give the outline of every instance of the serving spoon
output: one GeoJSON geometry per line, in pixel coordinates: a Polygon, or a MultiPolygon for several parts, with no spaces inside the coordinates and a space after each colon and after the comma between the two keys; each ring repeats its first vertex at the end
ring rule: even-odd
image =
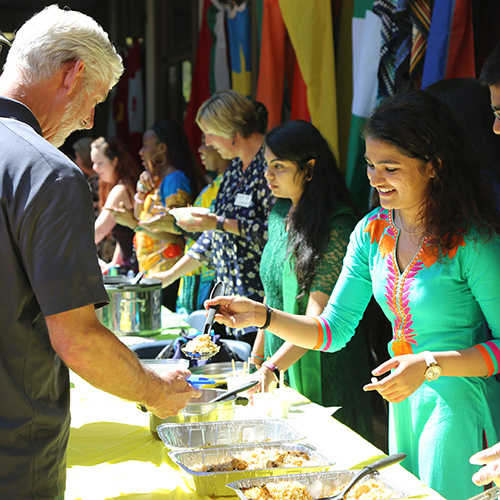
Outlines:
{"type": "MultiPolygon", "coordinates": [[[[191,352],[187,350],[185,346],[181,347],[181,349],[184,354],[189,357],[193,359],[202,360],[207,360],[211,358],[219,352],[219,348],[217,345],[217,349],[201,353],[197,352],[191,352]]],[[[214,306],[210,306],[205,323],[203,329],[203,334],[210,334],[214,320],[215,314],[221,305],[216,305],[214,306]]],[[[218,281],[214,286],[212,290],[210,295],[210,299],[220,296],[224,295],[225,287],[223,281],[218,281]]]]}
{"type": "Polygon", "coordinates": [[[347,494],[357,482],[359,482],[362,478],[371,473],[377,473],[378,470],[383,468],[400,462],[405,459],[407,455],[403,453],[395,454],[383,458],[371,464],[366,466],[355,476],[351,480],[340,492],[335,495],[321,498],[317,500],[344,500],[347,494]]]}

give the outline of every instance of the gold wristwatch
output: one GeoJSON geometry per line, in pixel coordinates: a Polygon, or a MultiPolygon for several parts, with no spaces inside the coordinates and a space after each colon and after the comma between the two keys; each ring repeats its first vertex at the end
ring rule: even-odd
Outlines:
{"type": "Polygon", "coordinates": [[[427,381],[434,381],[438,379],[442,373],[442,369],[435,359],[432,353],[428,351],[422,352],[427,366],[425,373],[425,377],[427,381]]]}

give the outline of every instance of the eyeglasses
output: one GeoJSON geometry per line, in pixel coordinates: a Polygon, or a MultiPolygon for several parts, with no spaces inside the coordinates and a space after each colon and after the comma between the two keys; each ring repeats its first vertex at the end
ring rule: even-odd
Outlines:
{"type": "Polygon", "coordinates": [[[496,109],[493,105],[492,103],[491,106],[494,115],[496,119],[500,121],[500,109],[496,109]]]}

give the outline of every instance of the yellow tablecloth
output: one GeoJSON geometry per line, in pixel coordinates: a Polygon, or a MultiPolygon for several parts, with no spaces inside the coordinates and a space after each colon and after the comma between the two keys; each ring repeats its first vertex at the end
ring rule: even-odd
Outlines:
{"type": "MultiPolygon", "coordinates": [[[[72,423],[68,451],[67,483],[66,500],[102,500],[106,499],[151,500],[171,499],[176,500],[209,500],[208,496],[200,496],[186,485],[178,469],[169,459],[163,443],[152,437],[149,428],[149,415],[138,410],[134,403],[126,402],[94,388],[72,373],[74,386],[71,390],[72,423]]],[[[382,452],[345,426],[330,416],[331,411],[312,403],[293,405],[288,421],[306,436],[306,441],[316,447],[320,452],[334,460],[336,469],[360,468],[367,463],[383,456],[382,452]]],[[[385,469],[383,473],[410,492],[411,498],[424,498],[428,500],[442,500],[441,496],[426,487],[416,478],[398,465],[385,469]]],[[[239,418],[249,418],[249,406],[239,418]]],[[[228,499],[236,497],[218,497],[228,499]]]]}

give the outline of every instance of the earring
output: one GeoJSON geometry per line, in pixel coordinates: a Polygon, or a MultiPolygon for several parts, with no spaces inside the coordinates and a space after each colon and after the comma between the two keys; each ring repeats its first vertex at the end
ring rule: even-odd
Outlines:
{"type": "Polygon", "coordinates": [[[232,142],[232,146],[236,145],[235,144],[235,139],[233,138],[232,142]]]}

